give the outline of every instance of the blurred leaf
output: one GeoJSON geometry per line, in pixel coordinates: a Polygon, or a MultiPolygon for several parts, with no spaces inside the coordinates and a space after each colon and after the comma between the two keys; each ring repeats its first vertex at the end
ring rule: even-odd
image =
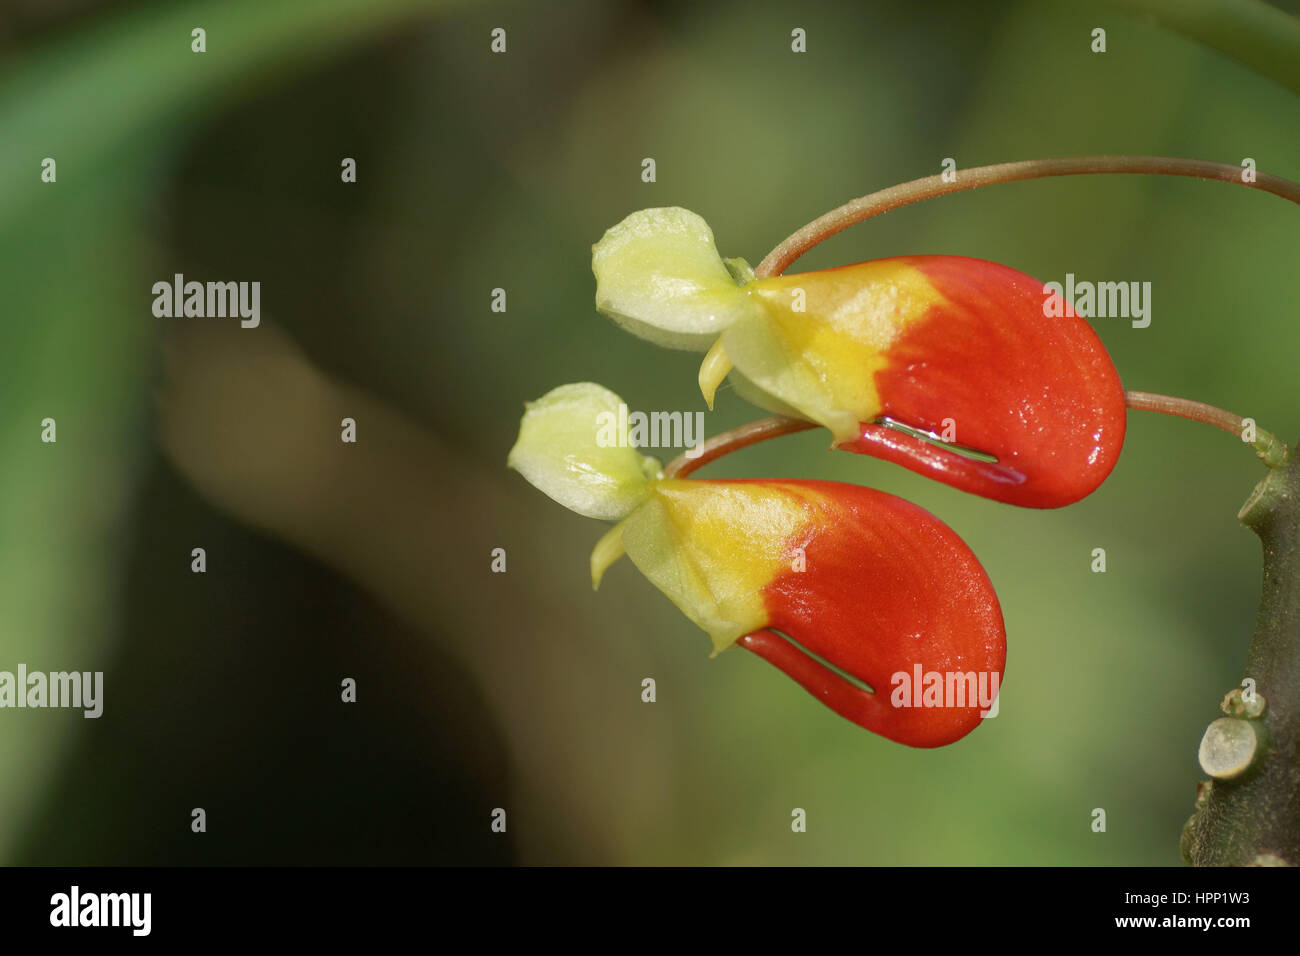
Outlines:
{"type": "Polygon", "coordinates": [[[1260,0],[1109,0],[1115,5],[1139,17],[1151,18],[1168,28],[1182,33],[1237,60],[1248,67],[1300,94],[1300,19],[1260,0]]]}
{"type": "MultiPolygon", "coordinates": [[[[6,456],[0,483],[0,670],[101,670],[110,648],[132,465],[148,438],[142,424],[154,328],[140,238],[150,189],[182,132],[211,117],[213,106],[369,38],[411,12],[445,5],[424,0],[253,0],[156,5],[108,20],[10,64],[0,78],[0,255],[7,273],[0,345],[0,431],[6,456]],[[190,30],[201,25],[207,32],[207,53],[191,53],[190,30]],[[57,444],[42,444],[40,422],[48,416],[57,420],[57,444]],[[57,183],[40,181],[42,158],[57,160],[57,183]]],[[[4,859],[70,734],[84,727],[79,711],[9,710],[0,713],[0,860],[4,859]]],[[[105,712],[112,714],[114,687],[104,687],[105,712]]]]}

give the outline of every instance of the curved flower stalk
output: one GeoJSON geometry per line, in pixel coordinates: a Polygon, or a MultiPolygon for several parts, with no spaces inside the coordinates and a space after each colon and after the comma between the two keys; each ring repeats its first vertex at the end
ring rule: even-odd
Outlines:
{"type": "Polygon", "coordinates": [[[624,552],[646,577],[711,638],[715,655],[737,643],[778,667],[834,711],[873,732],[912,747],[937,747],[956,741],[973,729],[995,701],[1005,662],[1005,630],[998,600],[982,566],[957,534],[921,507],[880,491],[835,482],[755,479],[715,480],[664,478],[658,465],[621,441],[601,444],[599,417],[618,408],[619,397],[599,386],[588,383],[563,386],[528,406],[509,464],[554,499],[580,513],[619,521],[597,544],[591,558],[593,586],[624,552]]]}
{"type": "Polygon", "coordinates": [[[664,347],[707,350],[700,372],[701,391],[711,408],[716,389],[729,375],[739,394],[762,408],[824,425],[838,448],[881,457],[965,491],[1016,505],[1045,508],[1065,506],[1089,494],[1110,474],[1122,447],[1126,423],[1125,396],[1118,375],[1094,330],[1035,279],[999,264],[956,256],[912,256],[879,260],[808,273],[756,278],[742,260],[721,260],[705,220],[682,208],[641,210],[614,227],[592,248],[598,308],[627,330],[664,347]]]}

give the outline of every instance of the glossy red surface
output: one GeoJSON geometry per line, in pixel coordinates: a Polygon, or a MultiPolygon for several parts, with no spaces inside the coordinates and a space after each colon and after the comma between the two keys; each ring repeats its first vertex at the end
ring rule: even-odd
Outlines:
{"type": "Polygon", "coordinates": [[[888,351],[889,366],[875,374],[883,415],[918,429],[942,434],[951,419],[954,443],[996,456],[997,464],[978,461],[878,423],[863,423],[859,439],[838,447],[889,460],[965,491],[1012,504],[1042,509],[1064,506],[1089,495],[1109,475],[1121,451],[1127,413],[1122,385],[1108,354],[1087,320],[1078,316],[1045,317],[1043,283],[999,264],[959,256],[917,256],[900,259],[924,273],[947,302],[930,308],[926,316],[907,325],[888,351]]]}
{"type": "Polygon", "coordinates": [[[804,570],[785,570],[762,591],[770,617],[768,628],[741,639],[740,645],[768,660],[837,713],[875,733],[914,747],[936,747],[958,740],[981,722],[979,700],[956,707],[956,699],[945,699],[943,706],[893,706],[900,675],[929,674],[983,674],[986,687],[998,686],[1005,663],[1005,628],[996,594],[980,562],[956,533],[924,509],[888,493],[836,482],[782,481],[767,484],[807,487],[823,496],[805,539],[790,546],[804,548],[804,570]],[[796,646],[781,634],[873,688],[875,694],[861,689],[796,646]]]}

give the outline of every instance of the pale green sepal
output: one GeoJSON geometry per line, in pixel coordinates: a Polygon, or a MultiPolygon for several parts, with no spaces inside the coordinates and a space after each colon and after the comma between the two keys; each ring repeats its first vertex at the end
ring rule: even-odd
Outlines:
{"type": "Polygon", "coordinates": [[[710,227],[699,215],[679,207],[643,209],[626,217],[593,246],[592,266],[597,282],[596,307],[616,323],[641,338],[663,347],[696,351],[706,351],[729,324],[758,307],[742,291],[737,279],[753,273],[741,260],[730,260],[731,268],[719,257],[710,227]]]}
{"type": "Polygon", "coordinates": [[[645,497],[653,483],[662,473],[658,460],[640,453],[628,443],[626,406],[616,394],[592,382],[560,386],[534,402],[527,403],[516,444],[509,453],[507,465],[520,473],[533,485],[563,506],[585,516],[607,520],[619,520],[631,512],[645,497]]]}

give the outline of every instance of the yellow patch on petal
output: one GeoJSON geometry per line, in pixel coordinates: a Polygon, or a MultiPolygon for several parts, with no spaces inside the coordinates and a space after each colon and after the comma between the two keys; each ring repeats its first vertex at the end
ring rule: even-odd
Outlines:
{"type": "Polygon", "coordinates": [[[802,543],[822,496],[807,489],[776,484],[667,479],[657,483],[646,501],[621,523],[623,547],[638,569],[695,623],[711,635],[715,655],[745,635],[768,625],[762,591],[783,571],[790,569],[793,550],[802,543]]]}
{"type": "Polygon", "coordinates": [[[887,351],[904,328],[946,301],[920,270],[899,261],[882,260],[811,273],[757,279],[744,287],[745,292],[764,304],[764,318],[737,323],[724,333],[725,350],[739,372],[767,393],[832,430],[836,443],[857,437],[857,423],[876,419],[882,407],[875,385],[875,374],[888,365],[887,351]]]}

